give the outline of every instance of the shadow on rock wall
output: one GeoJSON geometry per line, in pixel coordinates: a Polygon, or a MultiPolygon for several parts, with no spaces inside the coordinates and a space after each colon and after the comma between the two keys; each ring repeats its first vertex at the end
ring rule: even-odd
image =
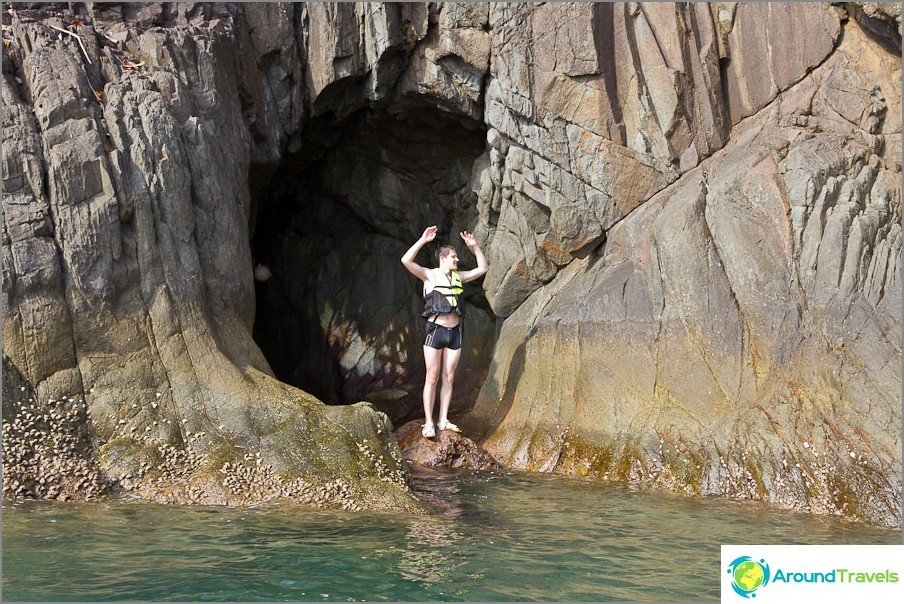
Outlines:
{"type": "MultiPolygon", "coordinates": [[[[459,247],[463,267],[475,265],[457,233],[472,229],[477,217],[469,185],[474,159],[484,151],[485,132],[478,123],[429,108],[415,107],[396,113],[364,109],[339,122],[331,117],[316,118],[305,130],[304,152],[288,157],[273,174],[270,185],[260,194],[253,243],[255,259],[271,268],[272,278],[257,284],[256,339],[278,377],[334,405],[370,400],[396,423],[421,413],[420,395],[424,380],[421,284],[399,263],[402,255],[428,225],[439,225],[441,239],[459,247]]],[[[465,348],[456,385],[453,414],[470,409],[488,366],[495,335],[494,322],[479,281],[466,287],[465,348]]],[[[435,266],[434,251],[439,242],[423,250],[417,261],[426,266],[435,266]]]]}

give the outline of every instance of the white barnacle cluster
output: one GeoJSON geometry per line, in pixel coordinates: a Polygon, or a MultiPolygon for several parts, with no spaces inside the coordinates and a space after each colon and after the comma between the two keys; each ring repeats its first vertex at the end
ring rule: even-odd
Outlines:
{"type": "Polygon", "coordinates": [[[407,485],[407,473],[403,470],[404,466],[399,463],[396,470],[392,470],[381,456],[377,455],[373,450],[366,442],[358,443],[358,449],[364,458],[372,464],[378,478],[383,481],[402,486],[407,485]]]}
{"type": "Polygon", "coordinates": [[[300,477],[290,478],[278,475],[270,464],[264,464],[260,453],[246,453],[238,462],[224,462],[219,470],[223,477],[221,483],[224,490],[228,495],[230,503],[244,503],[279,500],[286,500],[322,508],[335,508],[357,511],[363,509],[353,496],[347,483],[339,479],[315,483],[300,477]]]}
{"type": "Polygon", "coordinates": [[[109,491],[110,483],[93,460],[92,452],[93,442],[87,429],[85,404],[83,399],[64,396],[59,399],[49,398],[46,404],[37,402],[32,398],[26,403],[14,403],[15,415],[8,421],[3,422],[2,431],[3,465],[2,469],[3,497],[11,499],[40,498],[65,500],[74,499],[95,499],[109,491]]]}

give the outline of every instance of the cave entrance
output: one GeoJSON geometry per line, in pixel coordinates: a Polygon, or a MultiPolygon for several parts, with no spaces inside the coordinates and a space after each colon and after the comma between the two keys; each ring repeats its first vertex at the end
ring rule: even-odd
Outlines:
{"type": "MultiPolygon", "coordinates": [[[[421,348],[420,283],[403,268],[399,259],[428,225],[439,226],[438,239],[418,255],[419,262],[431,262],[435,247],[449,241],[461,251],[463,269],[476,265],[456,233],[474,226],[477,215],[471,181],[474,162],[485,150],[485,125],[432,108],[411,108],[396,114],[369,108],[357,112],[340,121],[330,116],[317,117],[305,124],[301,151],[285,158],[253,196],[252,251],[255,262],[267,266],[272,277],[256,284],[257,301],[254,336],[278,379],[305,390],[328,404],[349,404],[368,399],[397,422],[422,414],[420,399],[424,373],[421,348]]],[[[471,343],[463,355],[458,374],[455,408],[472,406],[487,367],[496,329],[479,281],[467,289],[465,297],[469,310],[463,325],[471,343]]]]}

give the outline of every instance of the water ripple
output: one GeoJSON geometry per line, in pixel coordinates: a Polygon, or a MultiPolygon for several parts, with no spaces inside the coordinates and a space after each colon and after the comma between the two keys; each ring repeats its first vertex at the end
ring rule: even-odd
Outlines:
{"type": "Polygon", "coordinates": [[[33,502],[3,505],[3,593],[11,600],[90,601],[524,601],[687,600],[718,599],[720,543],[791,541],[804,534],[808,543],[900,543],[900,532],[719,500],[696,500],[567,478],[513,473],[431,473],[416,480],[438,512],[430,517],[312,511],[290,506],[235,508],[170,507],[132,501],[104,504],[33,502]]]}

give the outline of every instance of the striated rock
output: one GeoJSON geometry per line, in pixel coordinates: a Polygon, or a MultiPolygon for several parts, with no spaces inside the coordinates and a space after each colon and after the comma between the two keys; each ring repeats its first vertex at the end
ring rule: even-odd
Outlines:
{"type": "Polygon", "coordinates": [[[385,99],[392,91],[392,86],[404,68],[405,56],[426,33],[428,15],[427,7],[420,4],[314,3],[304,6],[301,18],[307,26],[304,31],[304,46],[308,69],[306,74],[307,94],[315,114],[334,110],[342,117],[371,101],[385,99]]]}
{"type": "Polygon", "coordinates": [[[869,43],[857,26],[848,24],[841,46],[826,62],[764,109],[735,128],[728,144],[610,229],[601,252],[571,264],[511,315],[502,327],[492,367],[474,410],[461,425],[475,435],[495,459],[509,467],[597,476],[605,479],[657,483],[688,492],[767,500],[783,506],[841,515],[892,526],[900,525],[900,299],[900,60],[869,43]]]}
{"type": "Polygon", "coordinates": [[[724,60],[726,64],[724,83],[732,124],[757,112],[783,91],[800,80],[802,76],[823,62],[833,50],[841,34],[841,15],[824,4],[814,3],[772,3],[759,7],[740,2],[730,9],[734,17],[722,26],[727,40],[724,60]]]}
{"type": "Polygon", "coordinates": [[[340,507],[419,508],[405,487],[404,463],[387,426],[418,416],[423,375],[418,286],[397,261],[426,225],[437,224],[448,242],[464,229],[476,234],[491,263],[490,273],[466,289],[465,348],[456,386],[456,414],[476,405],[466,422],[496,459],[509,466],[663,484],[690,493],[731,495],[885,524],[900,524],[901,136],[900,5],[878,3],[496,3],[16,4],[4,14],[4,146],[3,313],[4,378],[18,374],[34,400],[84,397],[103,472],[145,496],[178,501],[240,502],[281,497],[340,507]],[[324,407],[314,397],[334,404],[369,400],[376,407],[324,407]],[[257,265],[268,267],[270,278],[254,282],[257,265]]]}
{"type": "Polygon", "coordinates": [[[493,458],[483,450],[472,440],[465,435],[449,431],[439,431],[434,439],[424,438],[420,432],[424,422],[415,420],[402,425],[395,433],[405,461],[423,466],[478,470],[495,469],[499,467],[493,458]]]}
{"type": "Polygon", "coordinates": [[[486,31],[489,10],[487,4],[441,3],[431,14],[423,42],[413,50],[408,66],[400,80],[394,98],[396,103],[403,105],[416,98],[418,103],[429,100],[437,107],[481,122],[483,113],[484,79],[489,66],[491,50],[490,36],[486,31]]]}
{"type": "MultiPolygon", "coordinates": [[[[155,466],[164,445],[201,461],[184,480],[205,482],[227,462],[238,463],[250,452],[282,479],[315,484],[345,483],[351,505],[375,509],[422,509],[401,478],[392,473],[406,470],[383,417],[373,407],[332,408],[274,379],[267,362],[251,338],[254,309],[252,270],[247,222],[251,202],[247,179],[253,141],[243,121],[236,66],[243,58],[235,44],[233,14],[214,5],[145,7],[156,27],[146,28],[140,13],[124,35],[104,36],[108,24],[97,15],[91,25],[78,26],[86,48],[48,26],[68,23],[42,13],[8,12],[14,37],[7,51],[12,70],[4,74],[4,137],[18,146],[5,156],[4,239],[4,352],[41,399],[84,395],[102,470],[120,484],[145,464],[155,466]],[[377,455],[378,465],[358,449],[365,445],[377,455]]],[[[141,491],[149,497],[165,488],[161,483],[141,491]]]]}
{"type": "Polygon", "coordinates": [[[505,317],[572,260],[585,256],[604,241],[606,231],[642,203],[725,144],[732,126],[758,110],[828,57],[840,35],[840,15],[824,5],[802,3],[785,5],[632,3],[610,4],[547,3],[532,5],[497,4],[491,10],[494,55],[486,97],[489,155],[473,178],[482,228],[486,228],[491,269],[486,279],[487,296],[497,315],[505,317]]]}
{"type": "MultiPolygon", "coordinates": [[[[300,28],[299,4],[294,3],[261,3],[252,10],[246,10],[236,15],[238,37],[241,47],[248,49],[255,60],[238,64],[239,71],[243,123],[248,127],[253,138],[252,166],[260,166],[277,162],[286,148],[297,150],[301,140],[296,126],[306,117],[303,60],[300,41],[304,32],[300,28]]],[[[250,184],[253,190],[259,185],[252,172],[250,184]]],[[[265,174],[272,175],[271,171],[264,169],[265,174]]]]}

